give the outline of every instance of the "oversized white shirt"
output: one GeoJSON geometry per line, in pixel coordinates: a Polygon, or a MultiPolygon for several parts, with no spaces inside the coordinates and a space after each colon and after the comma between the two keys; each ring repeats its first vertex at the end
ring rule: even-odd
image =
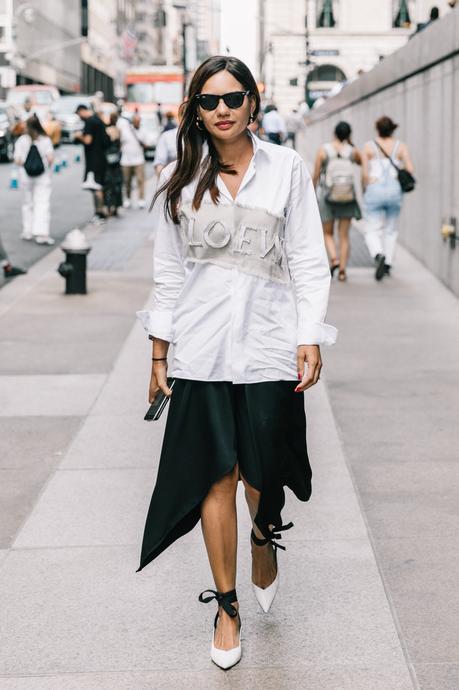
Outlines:
{"type": "MultiPolygon", "coordinates": [[[[219,205],[213,204],[207,191],[199,211],[193,210],[192,203],[197,180],[182,189],[179,226],[164,215],[164,198],[160,197],[155,205],[154,289],[152,310],[137,312],[145,329],[151,336],[171,342],[175,346],[169,375],[185,379],[242,383],[297,379],[296,351],[299,344],[334,344],[338,330],[324,323],[330,284],[330,272],[324,244],[322,227],[312,182],[302,159],[294,150],[262,141],[251,134],[254,148],[253,156],[234,201],[220,176],[217,180],[220,196],[219,205]]],[[[172,163],[162,173],[160,184],[172,173],[172,163]]]]}
{"type": "Polygon", "coordinates": [[[174,128],[162,133],[159,138],[156,146],[154,162],[154,166],[160,165],[165,166],[171,162],[176,160],[177,156],[177,138],[178,128],[174,128]]]}

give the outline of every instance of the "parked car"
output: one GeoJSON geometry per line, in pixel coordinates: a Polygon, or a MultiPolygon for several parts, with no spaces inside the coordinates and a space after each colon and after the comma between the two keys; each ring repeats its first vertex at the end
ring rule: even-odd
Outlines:
{"type": "Polygon", "coordinates": [[[9,162],[13,160],[14,146],[14,140],[15,138],[12,131],[12,121],[10,111],[7,105],[3,101],[0,105],[0,160],[9,162]]]}
{"type": "Polygon", "coordinates": [[[79,104],[86,105],[89,109],[93,109],[94,103],[90,95],[72,95],[62,96],[52,104],[51,111],[56,120],[60,123],[61,129],[61,141],[64,143],[74,143],[75,139],[75,134],[83,129],[84,124],[80,117],[75,112],[79,104]]]}
{"type": "MultiPolygon", "coordinates": [[[[23,107],[25,101],[28,100],[32,103],[32,110],[39,117],[46,132],[51,139],[54,146],[59,146],[61,135],[61,125],[52,115],[51,108],[54,102],[58,100],[60,96],[57,88],[53,86],[31,84],[33,85],[22,85],[10,88],[8,92],[6,102],[8,106],[12,106],[18,109],[23,109],[20,113],[20,120],[24,120],[26,116],[23,107]]],[[[17,127],[17,134],[19,134],[20,127],[17,127]]]]}

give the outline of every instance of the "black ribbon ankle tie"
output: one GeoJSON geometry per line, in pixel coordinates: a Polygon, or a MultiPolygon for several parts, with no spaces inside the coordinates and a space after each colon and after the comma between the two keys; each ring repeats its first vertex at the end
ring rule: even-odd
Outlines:
{"type": "Polygon", "coordinates": [[[275,539],[280,540],[282,539],[282,535],[279,532],[287,530],[293,527],[293,523],[291,522],[285,525],[275,526],[269,530],[269,537],[261,539],[256,536],[253,529],[251,535],[252,541],[258,546],[263,546],[269,543],[273,546],[275,550],[280,549],[285,551],[286,547],[276,543],[275,539]]]}
{"type": "Polygon", "coordinates": [[[202,603],[208,603],[215,599],[218,603],[231,618],[236,617],[238,613],[237,609],[231,604],[237,601],[237,594],[235,589],[225,593],[221,593],[211,589],[203,591],[199,596],[199,601],[202,603]],[[212,596],[205,596],[208,592],[212,596]]]}

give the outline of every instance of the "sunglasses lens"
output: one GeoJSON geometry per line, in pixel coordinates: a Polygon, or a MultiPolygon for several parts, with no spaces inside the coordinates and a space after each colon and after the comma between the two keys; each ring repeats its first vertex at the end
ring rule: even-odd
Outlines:
{"type": "Polygon", "coordinates": [[[229,108],[234,109],[241,107],[244,100],[244,93],[240,92],[229,93],[224,95],[223,98],[225,103],[229,108]]]}
{"type": "Polygon", "coordinates": [[[205,110],[210,111],[216,109],[218,105],[219,98],[214,95],[201,95],[199,98],[199,103],[201,107],[205,110]]]}

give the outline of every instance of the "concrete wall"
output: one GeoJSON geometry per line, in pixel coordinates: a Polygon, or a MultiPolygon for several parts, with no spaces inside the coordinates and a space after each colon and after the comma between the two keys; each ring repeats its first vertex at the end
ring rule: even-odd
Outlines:
{"type": "Polygon", "coordinates": [[[406,46],[380,63],[376,68],[348,86],[339,94],[311,113],[308,127],[307,156],[312,161],[320,144],[331,139],[334,127],[339,120],[346,120],[352,125],[354,141],[358,147],[374,136],[373,124],[378,117],[386,113],[400,124],[397,135],[409,145],[415,166],[415,173],[418,183],[416,191],[406,195],[400,226],[400,241],[441,280],[459,296],[459,248],[451,249],[449,243],[444,243],[440,234],[443,216],[454,216],[459,219],[459,53],[459,8],[410,40],[406,46]]]}

